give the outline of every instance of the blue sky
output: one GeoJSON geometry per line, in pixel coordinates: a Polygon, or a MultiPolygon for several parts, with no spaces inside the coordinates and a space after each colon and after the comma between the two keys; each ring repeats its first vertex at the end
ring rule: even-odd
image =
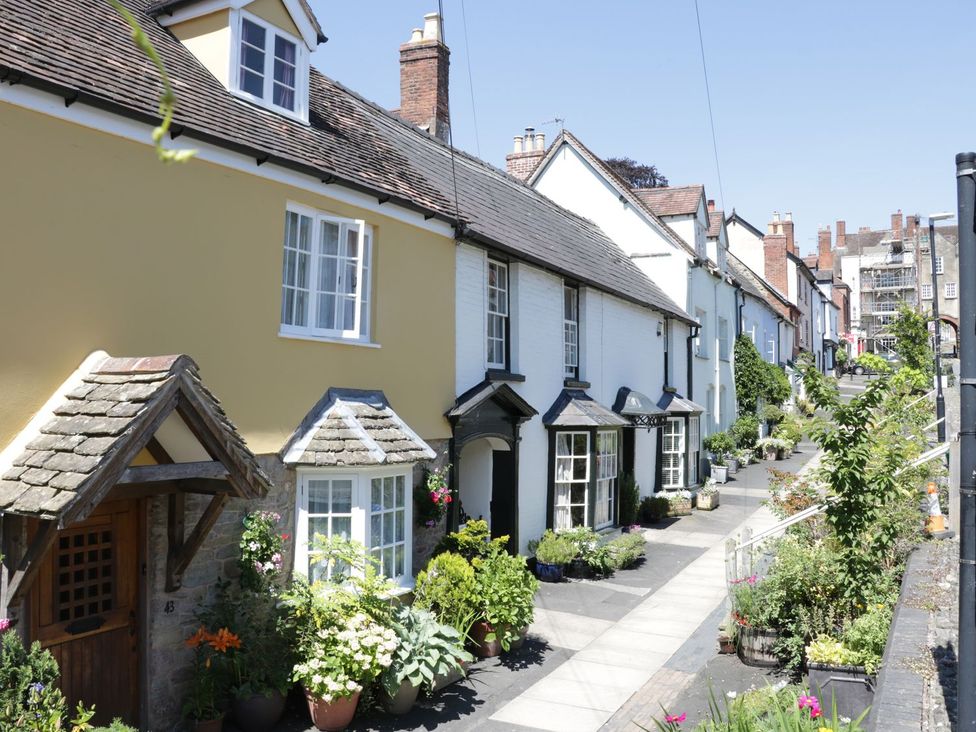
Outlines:
{"type": "MultiPolygon", "coordinates": [[[[762,229],[774,210],[792,211],[802,252],[815,250],[817,226],[845,219],[850,232],[861,226],[887,227],[891,212],[955,211],[954,153],[976,148],[976,95],[973,91],[974,45],[968,41],[976,24],[976,4],[972,0],[900,1],[831,0],[816,2],[699,0],[726,210],[733,208],[762,229]]],[[[568,0],[556,1],[465,0],[467,44],[460,0],[444,0],[446,41],[451,48],[451,113],[455,145],[502,167],[514,134],[532,125],[552,138],[559,126],[544,123],[558,117],[600,157],[625,156],[656,165],[672,184],[704,183],[709,197],[722,204],[712,147],[693,0],[568,0]]],[[[427,12],[437,9],[437,0],[311,1],[329,39],[312,58],[320,70],[387,108],[399,107],[398,49],[427,12]]]]}

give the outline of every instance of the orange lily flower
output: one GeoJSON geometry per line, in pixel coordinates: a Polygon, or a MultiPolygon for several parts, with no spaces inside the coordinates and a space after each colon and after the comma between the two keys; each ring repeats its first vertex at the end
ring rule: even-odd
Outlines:
{"type": "Polygon", "coordinates": [[[241,644],[239,637],[226,628],[221,628],[216,635],[211,638],[209,642],[213,649],[222,653],[226,652],[228,648],[240,648],[241,644]]]}

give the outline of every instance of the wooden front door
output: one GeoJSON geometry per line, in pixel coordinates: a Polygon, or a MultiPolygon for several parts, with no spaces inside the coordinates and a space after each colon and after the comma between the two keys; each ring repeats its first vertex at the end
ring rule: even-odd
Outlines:
{"type": "Polygon", "coordinates": [[[72,710],[79,701],[96,707],[95,723],[108,724],[115,716],[136,727],[139,723],[139,630],[140,505],[137,500],[107,502],[101,505],[85,520],[60,531],[49,554],[44,560],[31,594],[31,640],[39,640],[57,659],[61,672],[60,686],[72,710]]]}

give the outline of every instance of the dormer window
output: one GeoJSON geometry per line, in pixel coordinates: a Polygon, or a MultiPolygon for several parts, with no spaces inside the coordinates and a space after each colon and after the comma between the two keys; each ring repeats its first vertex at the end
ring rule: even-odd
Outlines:
{"type": "Polygon", "coordinates": [[[301,42],[257,17],[240,10],[237,31],[235,70],[232,71],[233,90],[241,96],[274,110],[297,116],[304,121],[307,115],[308,53],[301,42]]]}

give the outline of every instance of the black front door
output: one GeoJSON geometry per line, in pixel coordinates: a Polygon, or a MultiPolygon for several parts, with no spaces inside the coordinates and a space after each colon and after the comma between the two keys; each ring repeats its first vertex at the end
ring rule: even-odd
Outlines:
{"type": "Polygon", "coordinates": [[[509,547],[510,551],[515,551],[518,545],[516,534],[516,512],[517,508],[516,491],[515,450],[494,450],[492,454],[492,493],[490,506],[491,528],[492,538],[505,535],[510,537],[509,547]]]}

